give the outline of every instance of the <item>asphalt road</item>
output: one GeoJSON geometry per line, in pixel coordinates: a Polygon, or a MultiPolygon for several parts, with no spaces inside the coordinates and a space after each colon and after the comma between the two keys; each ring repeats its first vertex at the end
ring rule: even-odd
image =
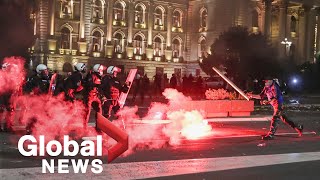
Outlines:
{"type": "MultiPolygon", "coordinates": [[[[105,164],[103,173],[99,175],[89,173],[85,174],[42,174],[38,172],[41,170],[41,158],[22,157],[18,152],[16,142],[19,136],[5,133],[0,133],[0,168],[1,176],[5,179],[60,179],[64,178],[71,179],[82,179],[86,178],[103,179],[143,179],[147,178],[162,179],[278,179],[319,179],[320,175],[319,166],[320,168],[320,135],[320,112],[314,109],[301,111],[300,109],[289,111],[289,115],[295,122],[303,124],[305,133],[302,137],[298,137],[294,130],[282,123],[278,130],[278,135],[274,140],[266,141],[260,140],[260,136],[268,131],[269,121],[218,122],[214,122],[210,123],[215,133],[205,138],[194,140],[189,140],[183,139],[181,145],[166,145],[158,149],[137,148],[129,155],[124,157],[120,157],[110,164],[105,164]]],[[[267,110],[262,110],[254,114],[266,114],[271,113],[267,110]]],[[[152,141],[165,141],[165,139],[158,138],[152,141]]],[[[145,124],[145,128],[151,125],[145,124]]]]}

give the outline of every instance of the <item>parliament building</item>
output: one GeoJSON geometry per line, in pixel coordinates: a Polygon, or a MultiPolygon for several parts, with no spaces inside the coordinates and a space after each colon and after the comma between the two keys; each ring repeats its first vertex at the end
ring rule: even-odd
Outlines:
{"type": "Polygon", "coordinates": [[[219,35],[230,27],[239,25],[247,27],[252,33],[261,32],[267,36],[273,46],[277,48],[280,57],[290,58],[298,64],[314,61],[314,55],[320,50],[320,0],[40,0],[37,9],[30,14],[34,24],[34,34],[37,38],[34,46],[30,48],[33,64],[46,63],[51,70],[68,71],[76,62],[83,62],[91,66],[97,63],[107,65],[116,65],[123,68],[125,72],[132,68],[138,68],[140,72],[145,73],[151,78],[156,72],[167,73],[170,78],[172,73],[182,76],[186,74],[203,75],[198,63],[202,58],[210,53],[210,46],[219,35]]]}

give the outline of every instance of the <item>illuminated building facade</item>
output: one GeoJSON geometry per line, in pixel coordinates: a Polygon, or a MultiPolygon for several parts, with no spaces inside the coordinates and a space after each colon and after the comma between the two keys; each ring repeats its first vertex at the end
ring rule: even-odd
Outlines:
{"type": "Polygon", "coordinates": [[[180,0],[40,0],[37,13],[32,13],[31,17],[34,21],[34,32],[37,37],[36,43],[31,49],[34,64],[44,63],[54,70],[64,71],[77,62],[84,62],[92,66],[97,63],[121,66],[125,71],[137,67],[142,73],[147,73],[149,77],[153,76],[156,72],[167,73],[170,77],[173,72],[182,75],[191,73],[195,75],[202,74],[197,62],[210,52],[210,46],[219,35],[231,26],[241,25],[247,27],[254,33],[261,31],[268,37],[274,46],[278,48],[280,57],[289,57],[299,64],[308,61],[313,61],[314,54],[319,51],[319,36],[320,10],[317,6],[320,0],[180,0]]]}

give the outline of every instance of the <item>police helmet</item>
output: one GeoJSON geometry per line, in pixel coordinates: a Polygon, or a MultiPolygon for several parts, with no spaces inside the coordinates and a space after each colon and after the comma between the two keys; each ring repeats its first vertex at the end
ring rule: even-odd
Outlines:
{"type": "Polygon", "coordinates": [[[5,63],[3,64],[2,64],[1,68],[4,70],[8,68],[10,65],[9,63],[5,63]]]}
{"type": "Polygon", "coordinates": [[[100,64],[95,64],[93,67],[93,72],[99,73],[101,76],[103,74],[104,66],[100,64]]]}
{"type": "Polygon", "coordinates": [[[109,74],[113,74],[115,72],[121,72],[121,69],[115,66],[109,66],[107,69],[107,73],[109,74]]]}
{"type": "Polygon", "coordinates": [[[43,64],[39,64],[36,68],[36,71],[39,75],[42,71],[47,70],[47,66],[43,64]]]}
{"type": "Polygon", "coordinates": [[[75,66],[75,70],[82,72],[86,71],[86,67],[85,63],[77,63],[75,66]]]}

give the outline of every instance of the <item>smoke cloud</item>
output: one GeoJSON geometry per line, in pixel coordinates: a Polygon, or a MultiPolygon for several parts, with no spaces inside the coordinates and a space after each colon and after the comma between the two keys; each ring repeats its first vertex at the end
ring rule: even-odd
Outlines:
{"type": "MultiPolygon", "coordinates": [[[[152,103],[146,116],[141,119],[145,122],[157,119],[160,123],[166,119],[171,123],[165,124],[154,124],[150,123],[144,124],[136,124],[141,120],[137,115],[138,107],[124,107],[118,114],[121,118],[112,122],[120,128],[124,127],[129,136],[129,150],[123,155],[128,155],[140,149],[154,149],[163,147],[169,145],[173,146],[181,144],[183,139],[195,139],[203,137],[209,134],[212,130],[211,126],[207,124],[200,112],[195,110],[189,111],[187,107],[191,99],[174,89],[166,89],[162,94],[168,99],[168,103],[152,103]]],[[[85,136],[96,136],[98,133],[94,127],[83,128],[83,123],[86,112],[86,108],[82,101],[69,102],[64,100],[64,94],[58,96],[42,95],[38,96],[32,95],[11,96],[12,100],[17,107],[15,113],[19,114],[19,119],[20,123],[31,127],[33,135],[37,138],[41,135],[45,135],[45,141],[56,140],[62,141],[63,135],[69,135],[74,139],[79,139],[85,136]]],[[[23,63],[22,59],[16,58],[10,58],[3,61],[12,63],[5,71],[1,72],[1,78],[5,79],[5,83],[0,83],[0,89],[4,91],[11,89],[19,89],[23,83],[24,78],[23,63]],[[14,81],[15,79],[15,83],[8,83],[14,81]]],[[[108,148],[116,142],[110,139],[106,134],[102,133],[104,141],[104,154],[108,148]]]]}
{"type": "Polygon", "coordinates": [[[1,71],[0,69],[0,96],[2,93],[9,92],[16,92],[20,90],[25,80],[25,74],[24,65],[25,61],[23,58],[19,57],[8,57],[3,60],[2,69],[1,71]]]}
{"type": "Polygon", "coordinates": [[[188,111],[188,104],[191,100],[191,98],[186,96],[174,89],[165,89],[163,95],[170,101],[166,104],[160,103],[155,103],[151,104],[147,115],[143,118],[144,122],[148,122],[148,120],[159,120],[160,123],[164,118],[171,122],[167,124],[155,124],[151,123],[143,124],[134,124],[135,122],[140,122],[136,115],[137,107],[123,109],[120,113],[127,124],[133,124],[127,127],[126,131],[129,135],[129,150],[123,155],[128,155],[139,149],[157,149],[169,145],[173,146],[181,144],[183,139],[195,139],[207,136],[212,133],[212,127],[204,119],[202,113],[196,110],[188,111]]]}

